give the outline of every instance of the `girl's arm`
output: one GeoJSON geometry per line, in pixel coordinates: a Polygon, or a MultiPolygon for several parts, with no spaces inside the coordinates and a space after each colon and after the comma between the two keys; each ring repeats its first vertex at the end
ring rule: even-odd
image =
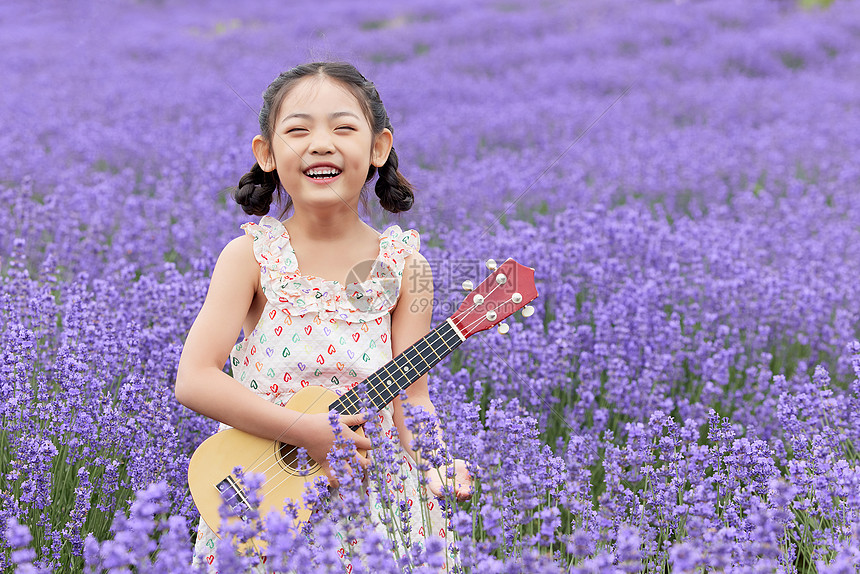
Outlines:
{"type": "MultiPolygon", "coordinates": [[[[235,344],[256,294],[260,292],[260,269],[253,252],[253,239],[246,235],[230,242],[223,250],[216,264],[205,301],[187,336],[178,366],[175,393],[177,400],[188,408],[238,429],[263,438],[280,440],[305,447],[312,458],[324,465],[325,456],[334,441],[327,414],[304,414],[275,404],[257,395],[222,371],[231,349],[235,344]]],[[[360,423],[362,419],[343,416],[340,421],[344,434],[354,440],[359,448],[370,448],[370,441],[348,429],[347,425],[360,423]]]]}
{"type": "MultiPolygon", "coordinates": [[[[433,303],[433,290],[432,273],[429,263],[420,253],[413,253],[407,260],[402,279],[400,295],[396,306],[392,313],[392,355],[396,356],[428,333],[431,327],[433,303]]],[[[428,412],[435,415],[435,409],[428,393],[428,375],[424,375],[406,389],[407,404],[424,407],[428,412]]],[[[394,412],[393,417],[403,447],[415,461],[418,457],[411,447],[414,433],[406,426],[403,402],[397,396],[393,401],[394,412]]],[[[455,462],[456,475],[456,495],[462,499],[471,494],[471,479],[466,471],[464,462],[459,460],[455,462]]],[[[445,477],[445,469],[430,469],[426,474],[431,481],[429,486],[435,495],[441,496],[439,475],[445,477]]],[[[441,442],[441,431],[437,428],[438,437],[441,442]]]]}

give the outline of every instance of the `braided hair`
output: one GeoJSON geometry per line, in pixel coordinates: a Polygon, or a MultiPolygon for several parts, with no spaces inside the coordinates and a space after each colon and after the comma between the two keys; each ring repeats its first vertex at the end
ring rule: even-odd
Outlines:
{"type": "Polygon", "coordinates": [[[256,161],[250,171],[241,177],[238,184],[233,191],[233,196],[236,202],[240,204],[245,212],[250,215],[264,215],[268,213],[275,193],[280,187],[276,171],[265,172],[256,161]]]}
{"type": "MultiPolygon", "coordinates": [[[[301,79],[313,76],[332,79],[348,88],[358,101],[375,137],[387,129],[393,134],[394,130],[375,85],[364,77],[353,65],[342,62],[316,62],[297,66],[282,73],[267,87],[263,94],[264,103],[259,114],[260,133],[270,150],[274,125],[281,104],[288,93],[301,79]]],[[[393,146],[385,163],[378,168],[370,166],[365,182],[369,182],[378,172],[379,177],[375,185],[375,192],[383,208],[393,213],[410,210],[414,201],[414,187],[398,170],[399,160],[393,146]]],[[[233,190],[233,196],[247,214],[254,215],[268,214],[275,192],[280,196],[283,190],[276,170],[265,172],[256,161],[250,171],[241,177],[238,184],[233,190]]],[[[281,216],[288,212],[293,203],[288,196],[281,216]]]]}

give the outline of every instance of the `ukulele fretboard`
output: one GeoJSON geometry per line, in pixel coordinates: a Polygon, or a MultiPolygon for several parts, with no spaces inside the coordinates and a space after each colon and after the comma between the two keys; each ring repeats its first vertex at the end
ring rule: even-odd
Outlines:
{"type": "MultiPolygon", "coordinates": [[[[409,347],[371,375],[364,382],[369,398],[375,408],[382,409],[405,389],[460,345],[462,340],[450,323],[446,321],[439,325],[424,337],[409,347]]],[[[358,414],[361,410],[361,401],[356,389],[352,389],[330,405],[329,410],[334,409],[343,414],[358,414]]]]}

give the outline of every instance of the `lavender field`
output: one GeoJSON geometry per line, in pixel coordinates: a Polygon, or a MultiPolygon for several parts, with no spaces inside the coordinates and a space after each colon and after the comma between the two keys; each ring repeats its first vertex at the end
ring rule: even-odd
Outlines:
{"type": "MultiPolygon", "coordinates": [[[[700,572],[860,572],[860,112],[860,4],[847,0],[811,7],[787,0],[547,0],[260,2],[246,8],[218,1],[6,2],[0,8],[2,75],[0,149],[0,415],[0,572],[189,572],[198,515],[185,480],[189,456],[218,425],[178,404],[172,388],[184,337],[203,301],[216,256],[249,219],[224,191],[250,168],[261,92],[280,71],[310,60],[349,60],[376,83],[391,116],[402,170],[418,187],[414,209],[395,217],[374,206],[366,216],[378,230],[390,223],[417,229],[434,272],[437,322],[451,314],[464,296],[460,283],[484,278],[484,260],[513,258],[536,269],[536,314],[510,320],[510,334],[478,334],[430,373],[431,392],[453,454],[470,462],[477,484],[472,500],[449,509],[462,568],[471,573],[700,572]]],[[[370,535],[359,541],[347,572],[430,573],[446,565],[442,543],[394,558],[386,540],[370,535]]],[[[270,525],[270,572],[345,572],[340,556],[321,551],[283,522],[270,525]]],[[[244,570],[250,559],[218,549],[222,573],[244,570]]],[[[335,518],[357,511],[337,499],[330,501],[335,518]]],[[[335,535],[321,526],[314,535],[319,543],[335,535]]]]}

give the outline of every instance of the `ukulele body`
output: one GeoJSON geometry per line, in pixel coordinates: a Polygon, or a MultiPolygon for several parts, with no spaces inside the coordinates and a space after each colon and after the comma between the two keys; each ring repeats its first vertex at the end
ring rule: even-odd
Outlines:
{"type": "MultiPolygon", "coordinates": [[[[225,498],[230,499],[237,514],[241,514],[248,505],[244,492],[233,471],[237,466],[248,472],[263,474],[265,479],[258,493],[260,501],[258,508],[261,519],[273,512],[282,512],[286,498],[296,502],[298,507],[298,523],[308,520],[311,510],[301,503],[308,484],[320,476],[326,476],[319,464],[308,457],[304,468],[300,468],[295,455],[296,448],[286,443],[261,438],[236,429],[226,429],[205,440],[197,449],[189,461],[188,480],[194,501],[204,521],[220,539],[221,520],[220,508],[225,498]]],[[[302,413],[327,413],[331,403],[339,398],[333,390],[317,385],[300,388],[284,406],[302,413]]],[[[253,545],[262,551],[265,545],[261,540],[253,540],[253,545]]],[[[229,520],[242,520],[239,516],[229,520]]]]}

